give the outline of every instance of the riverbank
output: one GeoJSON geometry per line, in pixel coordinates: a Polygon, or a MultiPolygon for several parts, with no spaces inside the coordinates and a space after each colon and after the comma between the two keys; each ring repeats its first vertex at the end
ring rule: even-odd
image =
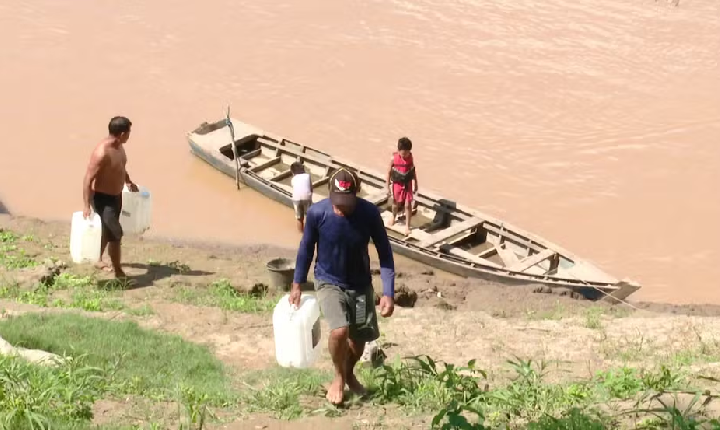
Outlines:
{"type": "MultiPolygon", "coordinates": [[[[298,372],[282,370],[275,365],[270,313],[280,294],[266,289],[266,262],[275,257],[294,258],[295,250],[263,246],[228,247],[213,244],[127,238],[123,251],[125,267],[131,282],[119,283],[91,266],[69,264],[69,224],[0,215],[0,310],[0,337],[17,346],[82,357],[93,365],[118,366],[119,370],[87,403],[93,414],[74,423],[119,424],[143,429],[176,428],[206,406],[217,418],[208,417],[207,428],[280,428],[292,417],[294,429],[325,425],[334,428],[429,428],[431,417],[458,395],[437,376],[415,372],[398,359],[416,354],[463,366],[473,359],[475,367],[488,372],[481,384],[450,371],[471,395],[459,404],[482,403],[488,419],[518,425],[543,419],[540,411],[559,416],[572,405],[585,415],[630,425],[648,417],[615,416],[617,411],[626,410],[645,393],[655,390],[688,391],[718,388],[698,376],[720,376],[720,307],[629,302],[632,306],[578,300],[558,294],[534,293],[535,287],[511,287],[454,277],[404,259],[397,259],[397,289],[405,292],[405,303],[391,319],[381,321],[381,345],[390,367],[363,371],[363,379],[376,390],[370,399],[353,400],[347,409],[334,409],[323,402],[322,385],[327,383],[331,365],[325,349],[315,370],[298,372]],[[164,383],[142,366],[167,372],[164,383]],[[200,382],[191,367],[204,370],[200,382]],[[188,356],[188,364],[173,356],[188,356]],[[542,378],[538,364],[546,363],[542,378]]],[[[684,405],[692,396],[675,393],[684,405]]],[[[705,408],[717,415],[712,402],[705,408]]]]}

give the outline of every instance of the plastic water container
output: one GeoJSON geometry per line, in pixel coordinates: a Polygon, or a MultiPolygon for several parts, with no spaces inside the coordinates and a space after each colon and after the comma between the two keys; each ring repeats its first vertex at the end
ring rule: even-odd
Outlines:
{"type": "Polygon", "coordinates": [[[150,228],[152,207],[152,197],[150,191],[145,187],[139,186],[139,192],[131,192],[125,185],[122,195],[122,209],[120,217],[120,222],[123,228],[123,232],[127,234],[141,234],[150,228]]]}
{"type": "Polygon", "coordinates": [[[273,323],[276,359],[280,366],[285,367],[306,368],[312,366],[319,356],[321,332],[320,327],[320,310],[319,305],[315,297],[309,294],[301,294],[300,306],[296,308],[289,303],[289,294],[285,294],[279,301],[275,307],[273,314],[273,323]]]}
{"type": "Polygon", "coordinates": [[[71,257],[74,263],[95,262],[99,260],[101,252],[101,243],[102,233],[101,218],[97,213],[93,213],[90,218],[84,219],[82,210],[72,214],[70,241],[70,247],[71,257]]]}

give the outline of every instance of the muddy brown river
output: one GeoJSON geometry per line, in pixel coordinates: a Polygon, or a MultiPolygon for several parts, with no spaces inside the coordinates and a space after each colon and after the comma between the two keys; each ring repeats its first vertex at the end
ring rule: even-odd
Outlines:
{"type": "Polygon", "coordinates": [[[233,181],[190,156],[184,133],[201,123],[221,118],[228,103],[234,117],[379,171],[383,171],[400,136],[412,138],[420,186],[492,214],[556,242],[621,278],[627,276],[644,284],[634,298],[679,303],[720,303],[720,195],[720,3],[716,0],[645,1],[529,0],[520,2],[463,0],[271,1],[207,0],[203,2],[76,0],[71,2],[23,0],[0,3],[0,149],[0,206],[15,214],[67,220],[82,207],[81,182],[91,149],[105,133],[109,118],[120,113],[135,123],[127,148],[132,179],[152,190],[154,203],[153,235],[245,243],[261,242],[292,246],[298,243],[292,211],[249,190],[237,192],[233,181]]]}

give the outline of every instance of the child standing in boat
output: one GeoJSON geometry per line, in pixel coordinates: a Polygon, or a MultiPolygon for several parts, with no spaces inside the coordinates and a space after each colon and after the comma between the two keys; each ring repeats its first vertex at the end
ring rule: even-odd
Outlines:
{"type": "Polygon", "coordinates": [[[398,140],[398,151],[394,153],[390,165],[387,176],[387,186],[393,198],[392,213],[392,218],[389,225],[393,226],[400,208],[404,207],[406,220],[406,235],[410,235],[410,229],[412,213],[412,205],[414,193],[418,191],[418,185],[417,176],[412,154],[412,142],[408,137],[403,137],[398,140]]]}
{"type": "Polygon", "coordinates": [[[313,192],[311,176],[305,172],[304,167],[300,162],[294,162],[290,167],[291,172],[293,175],[291,182],[293,193],[292,199],[299,232],[304,232],[304,222],[305,216],[309,207],[312,203],[312,196],[313,192]]]}

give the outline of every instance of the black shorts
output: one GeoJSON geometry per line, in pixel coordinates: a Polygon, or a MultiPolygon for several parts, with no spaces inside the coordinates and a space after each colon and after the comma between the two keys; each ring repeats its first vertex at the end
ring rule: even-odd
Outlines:
{"type": "Polygon", "coordinates": [[[101,218],[102,230],[103,238],[109,242],[119,242],[123,235],[122,227],[119,221],[122,207],[122,195],[113,195],[97,192],[95,192],[93,198],[93,207],[95,211],[101,218]]]}

